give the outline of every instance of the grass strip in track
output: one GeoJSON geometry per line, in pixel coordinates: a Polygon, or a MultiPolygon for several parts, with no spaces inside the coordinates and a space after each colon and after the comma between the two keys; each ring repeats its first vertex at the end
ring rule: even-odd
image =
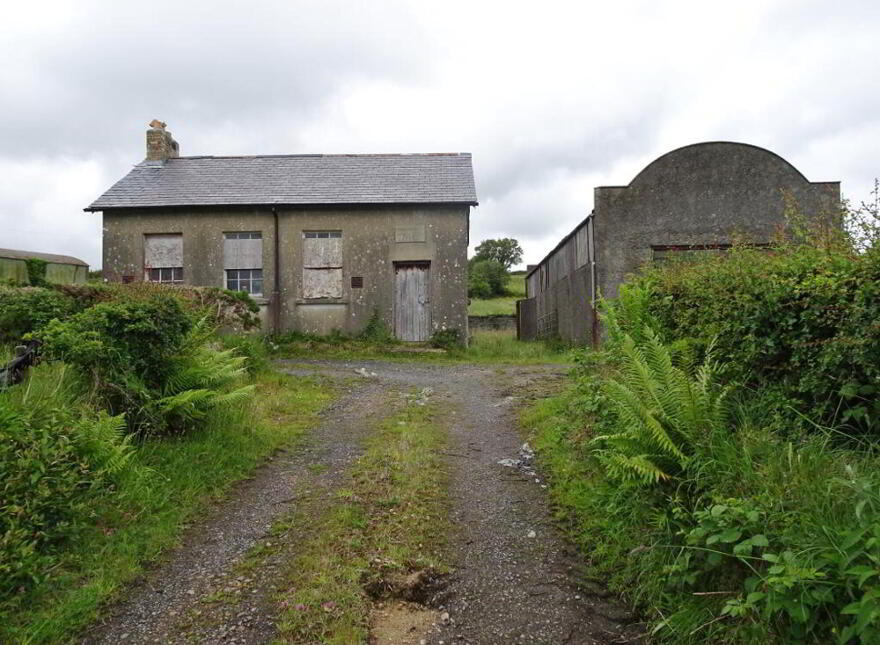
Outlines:
{"type": "Polygon", "coordinates": [[[286,590],[281,593],[280,642],[343,644],[368,642],[370,612],[374,598],[394,593],[406,579],[444,571],[440,555],[446,528],[447,484],[441,452],[447,439],[438,407],[410,394],[403,407],[382,422],[367,440],[365,453],[353,466],[342,488],[336,490],[328,508],[304,508],[289,521],[293,524],[310,524],[311,530],[297,549],[290,566],[286,590]]]}

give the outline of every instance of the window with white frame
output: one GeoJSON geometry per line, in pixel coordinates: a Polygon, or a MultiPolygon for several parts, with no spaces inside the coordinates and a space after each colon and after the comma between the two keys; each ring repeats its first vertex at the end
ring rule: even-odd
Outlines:
{"type": "Polygon", "coordinates": [[[144,279],[151,282],[177,284],[183,284],[183,255],[182,234],[178,233],[171,234],[148,234],[144,236],[144,279]]]}
{"type": "Polygon", "coordinates": [[[224,234],[224,267],[226,288],[235,291],[242,291],[253,296],[262,296],[263,292],[262,247],[262,233],[258,231],[248,231],[246,232],[228,232],[224,234]]]}
{"type": "Polygon", "coordinates": [[[342,281],[342,232],[337,230],[327,230],[323,231],[303,231],[303,299],[338,298],[343,296],[342,281]]]}

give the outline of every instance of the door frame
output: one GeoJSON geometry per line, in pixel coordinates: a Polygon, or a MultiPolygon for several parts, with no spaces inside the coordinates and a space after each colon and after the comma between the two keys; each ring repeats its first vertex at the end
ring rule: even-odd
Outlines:
{"type": "Polygon", "coordinates": [[[397,293],[397,273],[400,268],[409,267],[422,267],[426,274],[426,280],[428,319],[427,323],[428,333],[426,338],[421,341],[403,341],[406,342],[426,342],[430,337],[430,331],[432,322],[433,312],[431,272],[431,260],[422,260],[408,261],[392,261],[393,274],[392,315],[393,328],[392,330],[394,335],[398,340],[402,340],[398,334],[397,323],[398,302],[397,293]]]}

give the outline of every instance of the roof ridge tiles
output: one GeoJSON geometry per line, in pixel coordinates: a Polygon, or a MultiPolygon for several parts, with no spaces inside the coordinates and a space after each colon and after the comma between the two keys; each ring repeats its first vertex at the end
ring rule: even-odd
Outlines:
{"type": "Polygon", "coordinates": [[[236,155],[193,155],[170,158],[166,162],[173,162],[183,160],[206,159],[251,159],[274,158],[360,158],[383,157],[441,157],[445,156],[454,157],[469,157],[473,154],[469,152],[433,152],[429,153],[306,153],[282,154],[236,155]]]}

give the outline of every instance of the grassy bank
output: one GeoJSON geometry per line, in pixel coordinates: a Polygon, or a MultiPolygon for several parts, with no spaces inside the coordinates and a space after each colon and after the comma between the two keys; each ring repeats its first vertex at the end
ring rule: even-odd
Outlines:
{"type": "Polygon", "coordinates": [[[505,296],[486,299],[472,298],[468,308],[468,314],[472,316],[511,315],[515,313],[516,301],[525,297],[525,273],[514,273],[509,276],[505,296]]]}
{"type": "Polygon", "coordinates": [[[308,505],[286,521],[292,525],[312,527],[308,536],[298,544],[287,574],[288,589],[279,595],[283,611],[279,627],[282,642],[344,644],[368,641],[370,614],[374,600],[399,593],[407,578],[421,578],[443,569],[439,554],[446,528],[446,475],[439,452],[445,444],[445,432],[436,406],[419,404],[418,395],[413,395],[375,430],[367,441],[366,452],[356,463],[330,505],[319,508],[308,505]]]}
{"type": "MultiPolygon", "coordinates": [[[[66,544],[49,578],[26,594],[7,601],[0,608],[0,642],[49,643],[65,641],[96,617],[100,607],[142,571],[144,565],[175,545],[187,523],[191,522],[210,502],[222,496],[237,481],[249,475],[267,456],[280,447],[295,444],[331,397],[326,385],[316,380],[264,372],[255,377],[256,397],[208,416],[197,430],[178,436],[152,439],[133,448],[127,467],[113,488],[96,499],[89,524],[66,544]]],[[[33,371],[29,382],[23,385],[36,405],[41,397],[64,403],[64,377],[59,366],[43,365],[33,371]]]]}

